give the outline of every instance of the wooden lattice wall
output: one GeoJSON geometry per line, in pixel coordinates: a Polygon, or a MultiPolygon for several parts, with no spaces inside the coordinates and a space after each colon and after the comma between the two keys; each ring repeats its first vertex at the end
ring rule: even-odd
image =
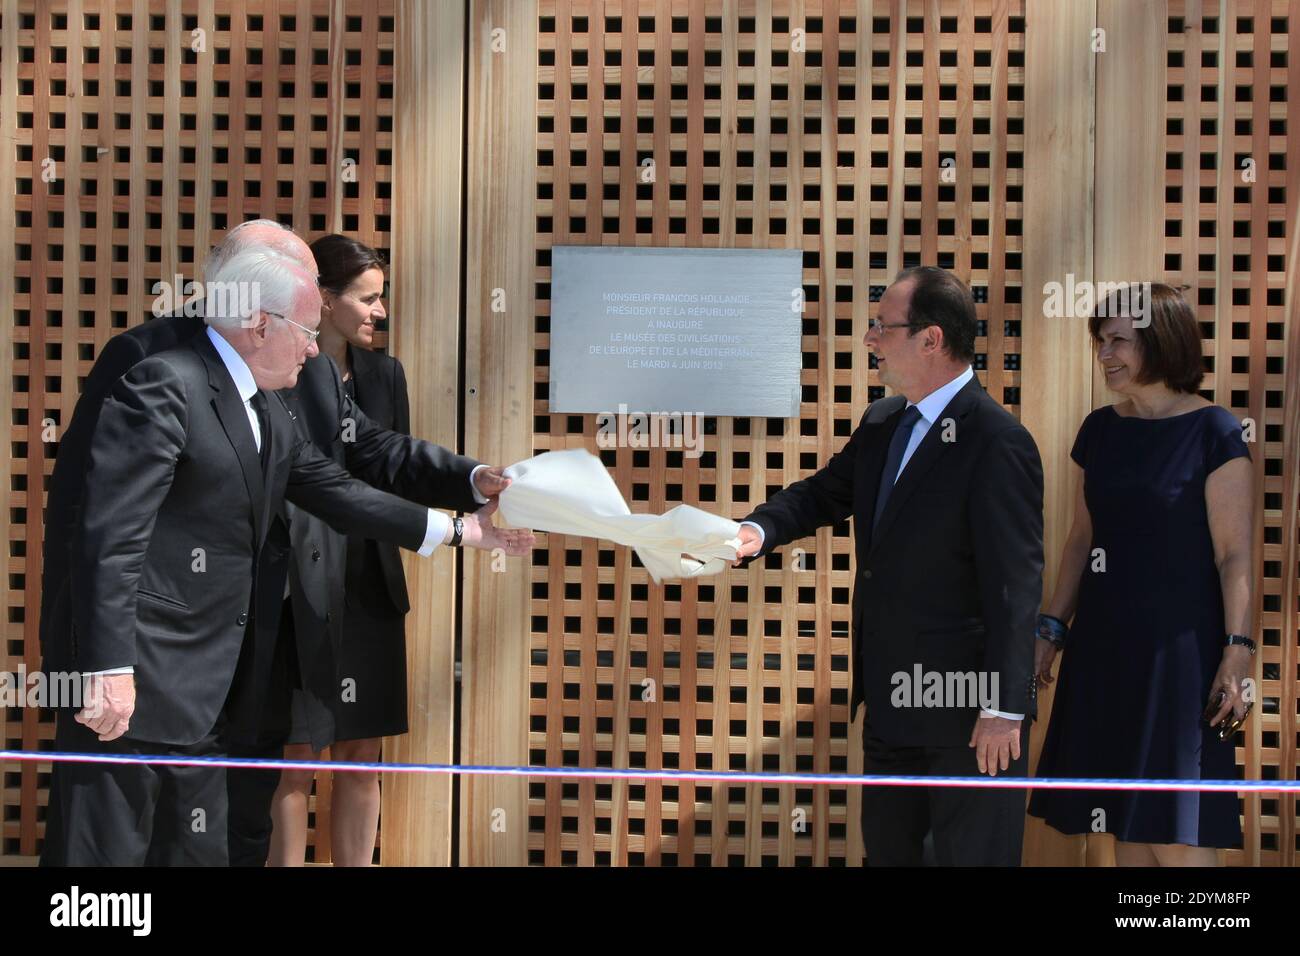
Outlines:
{"type": "MultiPolygon", "coordinates": [[[[1168,13],[1163,249],[1166,278],[1192,286],[1211,370],[1203,386],[1207,397],[1257,424],[1253,454],[1261,521],[1256,526],[1256,613],[1261,635],[1257,713],[1236,752],[1243,777],[1297,779],[1297,686],[1300,679],[1300,615],[1297,608],[1300,451],[1300,328],[1297,231],[1300,219],[1300,5],[1272,0],[1209,3],[1198,0],[1171,0],[1168,13]]],[[[1300,841],[1296,831],[1297,797],[1254,796],[1243,801],[1244,851],[1229,854],[1230,863],[1295,866],[1300,841]]]]}
{"type": "MultiPolygon", "coordinates": [[[[547,0],[538,5],[535,448],[596,447],[594,416],[547,415],[549,246],[555,244],[794,248],[804,252],[803,392],[798,419],[708,418],[702,458],[663,449],[601,451],[632,509],[660,512],[682,501],[739,519],[776,489],[812,472],[844,443],[869,400],[883,395],[861,342],[875,301],[900,267],[927,261],[955,270],[975,290],[980,326],[976,367],[985,386],[1014,413],[1019,407],[1021,194],[1023,182],[1023,4],[1018,2],[872,3],[574,2],[547,0]]],[[[530,759],[545,764],[837,772],[862,759],[848,709],[851,540],[848,522],[803,542],[803,570],[784,551],[744,571],[656,588],[621,549],[554,535],[536,557],[531,580],[530,759]]],[[[528,859],[537,862],[689,864],[856,864],[857,803],[845,789],[551,782],[530,785],[528,859]]]]}
{"type": "MultiPolygon", "coordinates": [[[[978,292],[980,381],[1034,430],[1048,465],[1048,565],[1054,565],[1073,491],[1058,476],[1083,411],[1111,399],[1093,376],[1085,329],[1039,323],[1042,282],[1138,267],[1194,287],[1212,365],[1207,394],[1258,425],[1260,704],[1237,753],[1243,776],[1296,778],[1300,537],[1300,318],[1300,137],[1289,137],[1299,85],[1300,0],[470,0],[462,20],[425,0],[0,0],[0,276],[0,407],[11,436],[0,477],[8,491],[4,668],[37,667],[41,510],[29,499],[49,473],[54,449],[41,441],[43,417],[66,423],[82,377],[109,335],[146,317],[155,279],[192,274],[209,244],[238,218],[280,217],[308,237],[341,230],[395,251],[395,307],[449,294],[415,274],[460,248],[465,324],[458,340],[455,294],[430,334],[395,342],[409,372],[425,359],[446,372],[436,385],[464,418],[465,452],[498,462],[561,446],[596,449],[594,416],[548,415],[549,251],[553,244],[779,247],[804,251],[803,399],[797,420],[709,419],[703,459],[661,449],[602,452],[633,508],[657,511],[685,501],[738,518],[775,489],[811,472],[844,442],[866,403],[882,394],[860,341],[881,289],[901,266],[924,260],[952,268],[978,292]],[[462,71],[421,72],[415,64],[455,54],[447,30],[464,32],[464,146],[456,147],[452,107],[427,122],[410,89],[425,95],[462,71]],[[1111,58],[1087,50],[1093,25],[1108,27],[1111,58]],[[407,151],[393,156],[404,74],[407,151]],[[438,353],[450,341],[463,353],[463,378],[438,353]],[[207,54],[190,52],[194,26],[206,28],[207,54]],[[1255,160],[1255,182],[1241,180],[1241,158],[1255,160]],[[390,196],[394,164],[407,193],[390,196]]],[[[625,549],[551,535],[529,565],[496,575],[472,558],[419,570],[420,622],[447,620],[424,604],[462,593],[465,673],[459,758],[467,762],[856,771],[861,761],[848,710],[848,623],[853,561],[847,524],[803,542],[803,571],[785,554],[707,580],[655,587],[625,549]]],[[[860,855],[855,790],[464,780],[458,805],[460,862],[855,865],[860,855]]],[[[0,859],[30,860],[39,848],[48,768],[7,766],[0,775],[0,859]]],[[[1231,862],[1295,865],[1297,800],[1243,799],[1246,846],[1231,862]]],[[[417,832],[428,790],[399,797],[401,828],[411,858],[451,859],[445,821],[417,832]]],[[[4,712],[3,747],[47,747],[54,729],[30,709],[4,712]]],[[[422,714],[403,746],[432,760],[426,735],[446,734],[451,712],[422,714]]],[[[1080,862],[1083,854],[1030,830],[1028,861],[1080,862]]]]}
{"type": "MultiPolygon", "coordinates": [[[[38,669],[43,488],[58,446],[42,440],[43,419],[52,419],[55,438],[71,415],[83,379],[108,337],[149,317],[158,280],[194,279],[210,247],[236,222],[261,216],[289,224],[308,240],[329,231],[342,231],[382,249],[389,247],[395,17],[393,0],[3,0],[0,55],[0,191],[13,211],[2,222],[3,310],[6,375],[13,387],[3,389],[10,453],[7,457],[7,561],[4,669],[38,669]]],[[[48,768],[5,766],[0,791],[3,814],[0,856],[31,857],[38,852],[49,778],[48,768]]],[[[3,742],[6,749],[49,747],[54,723],[33,708],[12,708],[4,712],[3,742]]]]}

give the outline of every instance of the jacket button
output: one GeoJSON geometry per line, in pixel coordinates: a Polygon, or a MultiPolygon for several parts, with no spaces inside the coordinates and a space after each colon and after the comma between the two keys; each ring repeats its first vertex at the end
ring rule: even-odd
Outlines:
{"type": "Polygon", "coordinates": [[[320,554],[319,550],[314,548],[312,552],[312,561],[319,561],[320,557],[320,554]]]}
{"type": "Polygon", "coordinates": [[[872,571],[869,569],[864,569],[862,573],[863,578],[870,580],[872,577],[872,571]]]}
{"type": "Polygon", "coordinates": [[[237,619],[237,625],[244,626],[247,622],[247,612],[241,612],[237,619]]]}

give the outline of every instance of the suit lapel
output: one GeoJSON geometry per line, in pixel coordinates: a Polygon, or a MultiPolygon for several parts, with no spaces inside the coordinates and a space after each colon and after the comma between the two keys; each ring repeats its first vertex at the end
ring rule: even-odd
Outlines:
{"type": "Polygon", "coordinates": [[[236,387],[219,355],[205,334],[194,337],[194,346],[207,366],[209,385],[212,391],[212,406],[225,433],[236,453],[250,501],[254,520],[255,544],[259,549],[266,532],[266,492],[259,453],[255,443],[246,409],[236,387]]]}
{"type": "MultiPolygon", "coordinates": [[[[931,470],[960,438],[960,422],[974,406],[982,389],[974,376],[953,398],[930,427],[898,478],[873,536],[871,546],[873,550],[887,535],[891,526],[913,492],[931,470]],[[957,422],[955,440],[944,441],[944,419],[952,419],[957,422]]],[[[877,490],[883,476],[877,479],[877,490]]]]}

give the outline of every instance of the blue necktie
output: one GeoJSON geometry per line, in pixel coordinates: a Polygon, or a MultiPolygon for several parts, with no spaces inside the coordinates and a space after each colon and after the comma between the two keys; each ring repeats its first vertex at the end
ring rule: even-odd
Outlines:
{"type": "Polygon", "coordinates": [[[906,448],[912,435],[914,426],[921,416],[917,405],[910,405],[902,413],[897,427],[891,439],[877,497],[872,527],[874,532],[879,523],[893,489],[906,448]]]}

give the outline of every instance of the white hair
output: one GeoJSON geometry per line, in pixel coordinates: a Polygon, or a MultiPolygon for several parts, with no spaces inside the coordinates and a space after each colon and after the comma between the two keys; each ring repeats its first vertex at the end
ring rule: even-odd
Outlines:
{"type": "Polygon", "coordinates": [[[258,246],[268,247],[299,262],[305,243],[287,225],[268,219],[257,219],[243,222],[230,229],[220,243],[212,249],[204,264],[204,279],[210,281],[223,268],[230,259],[247,249],[258,246]],[[260,229],[248,231],[254,225],[260,229]]]}
{"type": "Polygon", "coordinates": [[[291,316],[298,296],[315,287],[314,279],[297,260],[269,247],[254,245],[220,262],[217,271],[205,278],[205,321],[212,326],[222,328],[237,328],[245,320],[262,311],[291,316]]]}

